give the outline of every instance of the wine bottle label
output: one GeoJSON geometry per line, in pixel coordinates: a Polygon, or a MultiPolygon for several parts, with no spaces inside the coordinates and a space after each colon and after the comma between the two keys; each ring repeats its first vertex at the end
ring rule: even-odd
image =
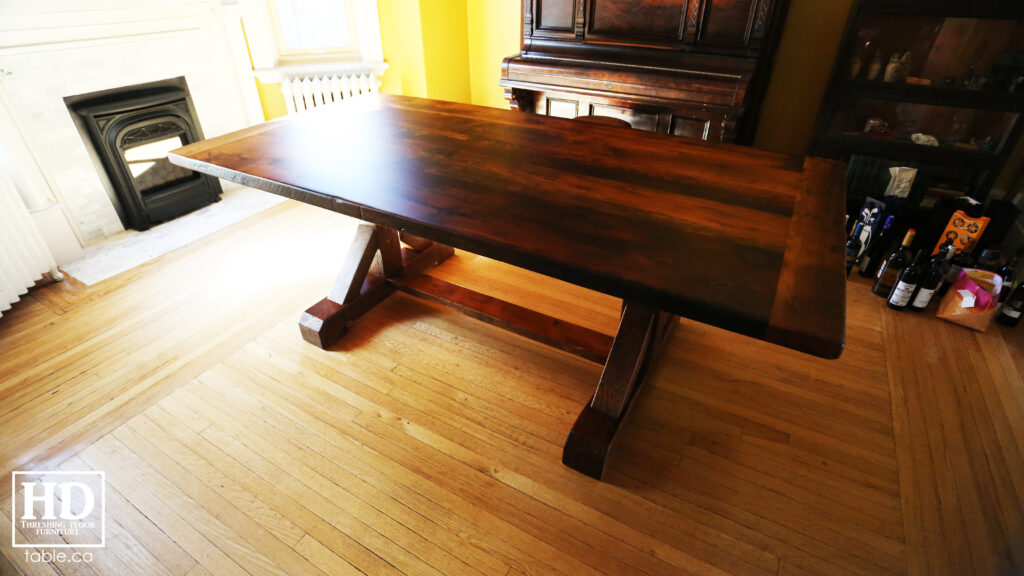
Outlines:
{"type": "Polygon", "coordinates": [[[1003,307],[1002,314],[1008,317],[1016,319],[1021,317],[1023,311],[1012,309],[1013,308],[1003,307]]]}
{"type": "Polygon", "coordinates": [[[902,281],[900,281],[893,290],[892,294],[890,295],[889,302],[894,305],[902,307],[907,305],[917,285],[915,284],[908,284],[902,281]]]}
{"type": "Polygon", "coordinates": [[[936,290],[934,289],[926,289],[922,288],[912,302],[912,306],[916,308],[926,308],[930,302],[936,290]]]}

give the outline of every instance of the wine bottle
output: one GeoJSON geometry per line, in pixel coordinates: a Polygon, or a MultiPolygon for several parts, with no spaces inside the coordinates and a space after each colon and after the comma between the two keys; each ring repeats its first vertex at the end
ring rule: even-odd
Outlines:
{"type": "Polygon", "coordinates": [[[922,312],[927,308],[931,301],[945,274],[948,263],[955,253],[955,249],[950,242],[942,246],[939,253],[932,257],[922,280],[908,307],[911,311],[922,312]]]}
{"type": "Polygon", "coordinates": [[[999,300],[1000,303],[1004,303],[1007,299],[1014,284],[1016,268],[1019,260],[1019,254],[1012,256],[1009,262],[1002,267],[998,272],[1003,280],[1003,285],[999,300]]]}
{"type": "Polygon", "coordinates": [[[923,251],[919,249],[910,265],[903,269],[896,283],[889,294],[887,303],[890,308],[897,310],[902,310],[907,307],[913,295],[921,281],[924,274],[924,268],[921,263],[923,251]]]}
{"type": "Polygon", "coordinates": [[[873,288],[873,293],[880,297],[887,298],[897,282],[901,272],[910,262],[911,255],[910,247],[916,234],[916,229],[910,229],[906,234],[901,245],[893,251],[879,269],[876,282],[873,288]]]}
{"type": "Polygon", "coordinates": [[[852,236],[847,240],[846,247],[846,273],[848,277],[852,269],[856,263],[862,246],[862,242],[860,238],[863,228],[863,223],[858,222],[855,227],[852,236]]]}
{"type": "Polygon", "coordinates": [[[977,260],[976,267],[979,268],[990,271],[995,272],[1000,268],[1001,252],[997,249],[985,248],[981,253],[977,260]]]}
{"type": "Polygon", "coordinates": [[[885,221],[882,229],[877,237],[871,239],[868,246],[857,265],[859,274],[863,277],[868,278],[874,278],[878,268],[892,240],[893,226],[896,218],[890,214],[885,221]]]}
{"type": "Polygon", "coordinates": [[[968,249],[958,250],[951,260],[942,284],[936,294],[941,297],[946,293],[959,276],[962,269],[974,267],[974,260],[968,249]]]}
{"type": "Polygon", "coordinates": [[[1021,317],[1024,312],[1024,281],[1021,281],[1011,295],[1003,305],[999,313],[996,318],[996,321],[1007,326],[1014,327],[1020,322],[1021,317]]]}

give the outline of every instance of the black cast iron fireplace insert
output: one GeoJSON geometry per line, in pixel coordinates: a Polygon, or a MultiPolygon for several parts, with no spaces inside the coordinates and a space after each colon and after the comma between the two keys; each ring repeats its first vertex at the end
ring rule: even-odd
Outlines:
{"type": "Polygon", "coordinates": [[[123,225],[127,228],[142,230],[219,200],[221,188],[217,179],[171,164],[165,157],[170,150],[204,139],[184,77],[171,79],[63,98],[105,180],[109,194],[123,225]]]}

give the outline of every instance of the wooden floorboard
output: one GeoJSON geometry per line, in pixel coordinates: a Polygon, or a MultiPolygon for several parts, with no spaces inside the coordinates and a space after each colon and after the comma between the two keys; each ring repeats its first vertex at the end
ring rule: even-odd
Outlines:
{"type": "MultiPolygon", "coordinates": [[[[328,291],[356,223],[335,214],[288,202],[94,287],[69,281],[35,289],[0,320],[0,539],[11,542],[11,470],[105,470],[107,478],[108,543],[89,564],[35,563],[5,543],[0,558],[1,574],[143,574],[172,575],[232,574],[709,575],[1007,575],[1024,573],[1024,331],[997,326],[982,335],[925,315],[892,312],[857,278],[849,285],[847,348],[839,361],[824,361],[683,320],[636,406],[601,484],[560,465],[562,442],[600,376],[600,366],[400,293],[367,314],[330,350],[320,350],[301,341],[297,315],[328,291]]],[[[439,278],[609,335],[617,328],[620,301],[461,252],[433,272],[439,278]]]]}

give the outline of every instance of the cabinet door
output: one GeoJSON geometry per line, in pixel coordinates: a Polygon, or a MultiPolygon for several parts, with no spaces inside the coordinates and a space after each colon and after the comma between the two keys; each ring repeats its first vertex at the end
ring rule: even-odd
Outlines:
{"type": "Polygon", "coordinates": [[[701,0],[590,0],[587,27],[587,40],[591,41],[630,45],[647,45],[673,47],[683,43],[689,4],[698,5],[701,0]]]}
{"type": "Polygon", "coordinates": [[[734,48],[759,47],[763,38],[773,0],[704,0],[699,39],[699,45],[734,48]]]}
{"type": "Polygon", "coordinates": [[[735,128],[738,117],[726,111],[718,111],[701,108],[684,108],[673,109],[662,114],[661,123],[665,125],[669,134],[682,137],[708,141],[718,141],[732,143],[736,140],[735,128]]]}
{"type": "Polygon", "coordinates": [[[573,36],[575,32],[575,22],[578,8],[582,9],[583,0],[526,0],[525,6],[528,11],[532,3],[532,15],[527,11],[527,17],[532,17],[533,33],[539,36],[573,36]]]}
{"type": "Polygon", "coordinates": [[[701,116],[694,112],[684,112],[670,114],[669,134],[673,135],[701,140],[708,140],[711,133],[712,119],[705,116],[701,116]]]}
{"type": "Polygon", "coordinates": [[[538,106],[536,112],[545,115],[569,119],[573,119],[583,114],[578,97],[566,94],[554,94],[542,93],[542,97],[538,99],[538,106]]]}
{"type": "MultiPolygon", "coordinates": [[[[676,49],[695,44],[710,47],[739,48],[758,47],[764,36],[773,0],[586,0],[586,38],[588,42],[646,46],[676,49]]],[[[559,25],[571,26],[571,7],[582,8],[583,0],[557,0],[561,9],[559,25]]],[[[552,3],[556,0],[536,0],[538,5],[552,3]]]]}

